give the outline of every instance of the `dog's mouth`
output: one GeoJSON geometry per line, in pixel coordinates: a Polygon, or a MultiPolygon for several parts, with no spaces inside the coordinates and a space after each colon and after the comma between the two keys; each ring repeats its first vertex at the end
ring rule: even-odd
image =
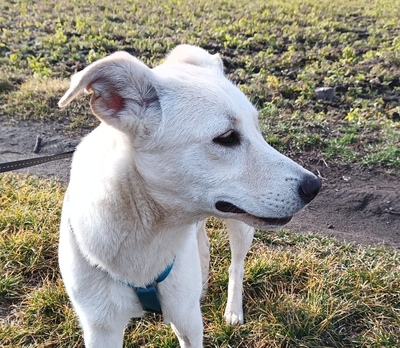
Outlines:
{"type": "Polygon", "coordinates": [[[270,226],[282,226],[288,223],[292,218],[292,216],[280,217],[261,217],[253,215],[238,207],[231,203],[223,201],[219,201],[215,204],[215,208],[220,211],[226,213],[237,214],[241,214],[239,219],[244,221],[255,227],[270,226]]]}

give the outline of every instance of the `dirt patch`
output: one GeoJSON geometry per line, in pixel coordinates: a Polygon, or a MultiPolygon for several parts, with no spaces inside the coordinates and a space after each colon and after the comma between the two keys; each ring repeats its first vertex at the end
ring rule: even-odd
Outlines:
{"type": "MultiPolygon", "coordinates": [[[[323,179],[323,187],[317,198],[305,209],[296,216],[288,226],[290,229],[300,232],[316,232],[335,237],[343,241],[364,244],[382,244],[400,249],[400,175],[398,171],[390,174],[381,169],[363,170],[351,167],[340,168],[324,165],[312,166],[305,166],[314,172],[318,172],[323,179]]],[[[45,125],[36,123],[21,123],[13,125],[7,125],[0,122],[0,162],[10,161],[73,150],[79,142],[83,134],[72,137],[66,136],[62,124],[45,125]],[[38,154],[33,153],[37,136],[41,137],[42,145],[38,154]]],[[[22,172],[52,177],[64,183],[68,182],[70,160],[62,160],[20,170],[22,172]]],[[[307,160],[305,153],[301,158],[306,162],[312,162],[307,160]]]]}
{"type": "Polygon", "coordinates": [[[342,241],[366,244],[383,244],[400,249],[400,195],[400,174],[390,174],[380,169],[364,170],[349,167],[343,168],[321,167],[312,169],[323,177],[323,188],[315,200],[304,210],[297,215],[289,225],[291,229],[298,231],[310,231],[336,237],[342,241]]]}
{"type": "MultiPolygon", "coordinates": [[[[17,124],[8,125],[0,120],[0,163],[59,153],[73,150],[81,140],[82,133],[75,137],[69,137],[65,135],[63,124],[54,123],[50,125],[35,123],[22,122],[17,124]],[[38,135],[42,139],[40,149],[37,154],[33,153],[38,135]]],[[[17,172],[35,174],[52,177],[64,183],[68,182],[70,166],[70,160],[61,160],[20,170],[17,172]]]]}

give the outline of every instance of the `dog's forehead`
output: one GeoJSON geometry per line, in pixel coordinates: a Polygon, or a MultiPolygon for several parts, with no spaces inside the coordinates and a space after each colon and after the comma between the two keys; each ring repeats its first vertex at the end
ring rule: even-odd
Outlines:
{"type": "Polygon", "coordinates": [[[154,70],[161,83],[161,100],[165,107],[174,108],[175,112],[189,114],[194,117],[197,114],[204,117],[204,122],[207,122],[206,116],[212,117],[212,114],[217,119],[209,120],[213,122],[217,120],[233,128],[244,120],[250,120],[257,121],[258,112],[239,88],[232,83],[223,75],[209,69],[194,66],[187,64],[178,64],[174,65],[161,65],[154,70]]]}

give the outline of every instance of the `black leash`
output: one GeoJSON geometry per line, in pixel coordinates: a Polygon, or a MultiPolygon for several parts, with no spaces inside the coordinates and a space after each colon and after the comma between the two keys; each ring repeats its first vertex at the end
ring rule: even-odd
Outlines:
{"type": "Polygon", "coordinates": [[[63,152],[63,153],[28,159],[9,162],[3,163],[0,164],[0,173],[11,171],[19,169],[33,166],[49,162],[68,158],[72,157],[74,150],[73,151],[63,152]]]}

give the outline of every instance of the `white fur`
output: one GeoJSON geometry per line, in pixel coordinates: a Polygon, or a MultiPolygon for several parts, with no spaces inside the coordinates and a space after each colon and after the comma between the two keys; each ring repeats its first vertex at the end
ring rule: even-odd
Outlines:
{"type": "Polygon", "coordinates": [[[291,216],[305,205],[299,194],[299,184],[312,174],[276,151],[265,142],[259,131],[256,110],[239,89],[224,77],[222,59],[197,47],[184,45],[177,47],[161,66],[151,69],[127,53],[119,52],[97,61],[72,77],[71,86],[58,104],[65,108],[83,89],[92,94],[91,105],[94,114],[102,121],[100,126],[82,140],[73,158],[70,182],[63,206],[59,254],[60,266],[65,285],[83,328],[86,347],[122,347],[123,332],[130,318],[144,315],[134,291],[123,283],[145,286],[152,282],[175,257],[176,261],[169,276],[158,285],[164,319],[172,325],[182,347],[202,347],[202,322],[199,303],[202,287],[206,288],[209,256],[208,241],[202,221],[211,215],[227,219],[232,254],[227,305],[224,317],[229,324],[243,323],[242,298],[243,263],[255,230],[247,225],[265,229],[275,227],[256,217],[275,218],[291,216]],[[240,145],[228,147],[217,144],[212,140],[231,130],[240,134],[240,145]],[[224,213],[215,208],[218,201],[230,202],[251,214],[224,213]],[[240,219],[244,222],[233,221],[229,218],[240,219]]]}

